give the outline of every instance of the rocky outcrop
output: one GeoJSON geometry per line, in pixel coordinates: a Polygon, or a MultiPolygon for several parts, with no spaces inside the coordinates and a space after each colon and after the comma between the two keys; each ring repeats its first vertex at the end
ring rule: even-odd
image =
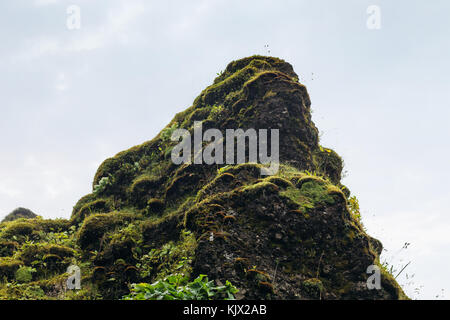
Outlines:
{"type": "Polygon", "coordinates": [[[16,220],[22,218],[27,219],[31,219],[37,217],[37,215],[33,212],[31,210],[24,208],[20,207],[14,210],[5,217],[2,221],[3,222],[11,221],[16,220]]]}
{"type": "MultiPolygon", "coordinates": [[[[220,285],[229,280],[239,289],[238,298],[245,299],[396,299],[407,298],[396,282],[380,265],[381,243],[367,235],[359,220],[359,214],[350,203],[350,192],[341,182],[342,160],[334,151],[320,145],[317,129],[311,119],[309,95],[289,63],[273,57],[254,56],[232,62],[195,100],[192,106],[176,116],[159,135],[152,140],[122,152],[104,161],[95,175],[92,193],[82,198],[74,207],[71,220],[58,232],[68,234],[64,247],[75,249],[76,253],[59,258],[82,266],[84,291],[72,297],[120,298],[128,292],[130,282],[152,282],[174,273],[184,273],[190,280],[203,273],[220,285]],[[174,164],[171,158],[172,151],[178,142],[170,139],[175,129],[184,129],[193,135],[199,123],[204,130],[214,128],[221,132],[226,146],[226,129],[279,129],[279,169],[274,175],[263,175],[264,165],[256,163],[226,164],[174,164]],[[367,269],[371,264],[381,267],[381,290],[367,289],[367,269]]],[[[36,285],[45,280],[52,293],[58,292],[58,285],[48,285],[49,279],[60,279],[56,268],[46,279],[36,278],[36,285]]],[[[11,255],[19,262],[24,234],[20,234],[11,255]]],[[[34,226],[26,233],[37,241],[48,241],[42,233],[36,232],[40,227],[34,226]]],[[[0,238],[10,239],[14,222],[0,228],[0,238]]],[[[6,257],[9,266],[11,257],[6,257]]]]}

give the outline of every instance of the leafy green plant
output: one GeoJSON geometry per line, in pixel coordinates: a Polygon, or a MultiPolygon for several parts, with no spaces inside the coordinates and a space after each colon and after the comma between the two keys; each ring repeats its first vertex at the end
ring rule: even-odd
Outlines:
{"type": "Polygon", "coordinates": [[[347,204],[349,211],[354,218],[358,221],[361,222],[361,218],[359,202],[355,195],[349,198],[347,204]]]}
{"type": "Polygon", "coordinates": [[[108,186],[112,185],[112,178],[113,178],[111,174],[110,173],[108,177],[102,177],[97,185],[95,185],[93,189],[93,193],[97,195],[105,191],[108,186]]]}
{"type": "Polygon", "coordinates": [[[174,274],[152,284],[142,283],[133,285],[133,287],[130,294],[124,297],[125,300],[231,300],[235,299],[234,295],[238,292],[237,288],[232,285],[228,280],[224,286],[215,286],[213,281],[208,281],[208,277],[205,275],[201,275],[193,281],[186,284],[182,285],[186,280],[185,276],[181,274],[174,274]]]}
{"type": "Polygon", "coordinates": [[[26,283],[31,281],[33,276],[32,275],[36,270],[35,268],[24,266],[22,266],[16,271],[15,276],[17,282],[22,283],[26,283]]]}
{"type": "Polygon", "coordinates": [[[153,276],[152,281],[156,279],[160,280],[176,272],[177,273],[189,276],[192,270],[191,265],[192,259],[190,258],[194,253],[196,246],[196,242],[195,235],[191,232],[187,230],[183,230],[181,233],[181,237],[179,242],[175,243],[171,241],[165,244],[160,248],[156,249],[152,249],[149,253],[142,256],[139,263],[135,266],[140,270],[142,278],[153,276]]]}
{"type": "Polygon", "coordinates": [[[173,125],[162,130],[161,134],[161,138],[163,142],[170,140],[173,133],[177,128],[178,130],[178,123],[174,122],[176,123],[172,124],[173,125]]]}
{"type": "Polygon", "coordinates": [[[36,232],[37,238],[40,242],[44,242],[52,244],[64,245],[69,247],[74,245],[75,243],[73,236],[76,231],[76,226],[71,226],[68,231],[58,232],[46,232],[42,230],[36,232]]]}
{"type": "Polygon", "coordinates": [[[223,114],[224,108],[222,105],[213,105],[211,108],[210,112],[209,117],[211,120],[219,120],[223,114]]]}

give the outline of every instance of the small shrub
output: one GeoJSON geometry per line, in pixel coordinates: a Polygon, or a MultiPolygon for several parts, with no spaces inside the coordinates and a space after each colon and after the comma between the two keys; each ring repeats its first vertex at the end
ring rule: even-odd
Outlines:
{"type": "Polygon", "coordinates": [[[162,130],[161,134],[161,138],[163,142],[168,141],[170,140],[173,133],[177,128],[178,130],[178,123],[171,124],[173,125],[162,130]]]}
{"type": "Polygon", "coordinates": [[[102,177],[97,185],[94,186],[93,191],[94,194],[97,195],[104,192],[107,188],[108,186],[112,185],[112,176],[110,173],[109,176],[105,177],[102,177]]]}
{"type": "Polygon", "coordinates": [[[31,267],[23,266],[18,269],[15,274],[16,281],[20,283],[26,283],[31,281],[33,277],[33,273],[37,270],[31,267]]]}
{"type": "Polygon", "coordinates": [[[347,203],[350,214],[359,222],[361,222],[361,217],[359,203],[358,199],[354,196],[353,196],[349,198],[347,203]]]}
{"type": "Polygon", "coordinates": [[[208,118],[212,120],[219,120],[221,119],[223,115],[224,107],[221,105],[213,105],[211,108],[210,114],[208,118]]]}

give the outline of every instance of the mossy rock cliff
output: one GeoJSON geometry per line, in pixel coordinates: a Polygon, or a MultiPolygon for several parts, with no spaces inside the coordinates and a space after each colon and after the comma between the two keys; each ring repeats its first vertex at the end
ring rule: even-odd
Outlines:
{"type": "Polygon", "coordinates": [[[70,220],[19,219],[0,224],[0,298],[71,299],[119,299],[129,292],[130,284],[138,282],[153,282],[174,273],[183,273],[192,280],[203,273],[219,284],[228,280],[240,290],[236,298],[245,299],[400,299],[407,298],[392,276],[382,269],[381,290],[369,290],[366,285],[368,265],[380,265],[381,243],[367,234],[348,204],[350,192],[341,182],[342,161],[337,153],[320,145],[318,131],[311,119],[309,95],[290,64],[278,58],[253,56],[232,62],[194,101],[192,106],[180,113],[152,140],[122,152],[104,161],[98,169],[93,182],[93,192],[81,198],[75,206],[70,220]],[[225,135],[225,129],[279,129],[279,171],[273,175],[261,175],[264,165],[252,163],[214,165],[189,163],[177,165],[171,161],[171,152],[176,143],[169,138],[174,129],[181,128],[193,133],[195,122],[201,122],[203,129],[217,128],[225,135]],[[65,268],[70,264],[81,267],[82,290],[67,290],[65,268]],[[17,284],[14,279],[19,267],[32,273],[29,283],[17,284]]]}

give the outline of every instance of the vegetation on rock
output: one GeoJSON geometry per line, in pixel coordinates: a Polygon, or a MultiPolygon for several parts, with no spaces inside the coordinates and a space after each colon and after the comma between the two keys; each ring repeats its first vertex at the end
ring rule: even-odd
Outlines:
{"type": "Polygon", "coordinates": [[[336,152],[320,145],[318,131],[311,119],[309,95],[290,65],[279,58],[253,56],[232,62],[195,100],[192,106],[180,113],[152,140],[122,152],[102,163],[94,177],[92,193],[80,199],[74,207],[70,220],[46,220],[39,217],[0,223],[0,299],[123,299],[193,298],[300,299],[400,299],[407,298],[392,276],[383,270],[381,290],[368,290],[366,268],[373,264],[380,265],[381,243],[368,235],[360,223],[359,203],[340,182],[343,162],[336,152]],[[261,176],[261,164],[211,165],[173,164],[169,156],[176,143],[169,138],[175,129],[180,128],[193,132],[194,121],[201,121],[203,129],[216,128],[223,131],[228,128],[280,129],[280,171],[273,176],[261,176]],[[66,268],[76,264],[81,270],[81,290],[68,290],[66,268]]]}
{"type": "Polygon", "coordinates": [[[37,215],[30,210],[25,208],[20,207],[14,210],[5,217],[1,222],[4,222],[16,220],[20,218],[31,219],[37,217],[37,215]]]}

